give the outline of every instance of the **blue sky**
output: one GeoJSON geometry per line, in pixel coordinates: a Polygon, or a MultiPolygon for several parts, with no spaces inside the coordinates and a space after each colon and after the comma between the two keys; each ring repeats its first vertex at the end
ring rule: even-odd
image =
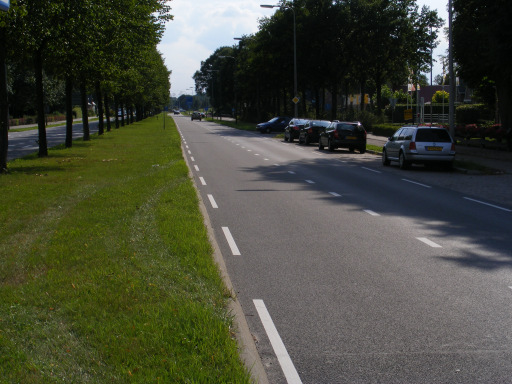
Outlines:
{"type": "MultiPolygon", "coordinates": [[[[194,81],[192,77],[195,72],[200,69],[201,62],[207,59],[218,47],[237,44],[233,38],[254,33],[258,31],[258,20],[263,17],[272,15],[277,10],[260,8],[260,4],[274,4],[278,1],[264,0],[172,0],[170,3],[175,20],[168,22],[162,41],[158,47],[164,58],[167,68],[172,71],[171,78],[171,95],[178,96],[185,93],[193,94],[194,81]]],[[[448,17],[447,10],[448,0],[416,0],[419,6],[426,5],[433,9],[437,9],[439,14],[445,21],[447,26],[448,17]]],[[[443,36],[438,47],[434,52],[435,59],[446,52],[448,45],[443,36]]],[[[442,72],[442,68],[438,62],[434,67],[434,76],[442,72]]]]}

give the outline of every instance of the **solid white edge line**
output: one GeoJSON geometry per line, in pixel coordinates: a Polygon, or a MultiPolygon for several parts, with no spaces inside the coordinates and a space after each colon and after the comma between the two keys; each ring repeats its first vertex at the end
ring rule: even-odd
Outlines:
{"type": "Polygon", "coordinates": [[[464,197],[464,199],[474,202],[489,206],[495,208],[508,212],[512,212],[512,210],[495,205],[481,201],[467,197],[464,197]]]}
{"type": "Polygon", "coordinates": [[[199,172],[199,167],[196,165],[194,165],[195,170],[198,172],[199,172]]]}
{"type": "Polygon", "coordinates": [[[202,185],[205,186],[207,185],[204,178],[203,177],[199,177],[199,179],[202,185]]]}
{"type": "Polygon", "coordinates": [[[253,302],[255,306],[268,337],[280,364],[288,384],[301,384],[302,382],[298,374],[282,340],[263,301],[259,299],[254,299],[253,302]]]}
{"type": "Polygon", "coordinates": [[[222,227],[222,229],[226,238],[231,249],[232,254],[235,256],[240,256],[241,254],[234,240],[228,227],[222,227]]]}
{"type": "Polygon", "coordinates": [[[213,208],[216,209],[218,208],[218,205],[217,205],[215,200],[213,196],[214,195],[209,194],[207,195],[213,208]]]}
{"type": "Polygon", "coordinates": [[[373,216],[379,216],[381,215],[371,210],[362,210],[365,212],[373,216]]]}
{"type": "Polygon", "coordinates": [[[431,188],[433,187],[420,183],[416,182],[406,179],[401,179],[404,181],[414,184],[427,188],[431,188]]]}
{"type": "Polygon", "coordinates": [[[423,238],[417,237],[417,239],[430,246],[434,248],[442,248],[442,246],[426,238],[423,238]]]}

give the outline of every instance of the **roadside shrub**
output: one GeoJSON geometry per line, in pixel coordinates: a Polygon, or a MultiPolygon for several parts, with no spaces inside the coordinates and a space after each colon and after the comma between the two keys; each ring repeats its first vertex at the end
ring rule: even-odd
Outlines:
{"type": "Polygon", "coordinates": [[[460,124],[475,124],[483,120],[492,120],[492,113],[486,105],[482,104],[469,104],[467,105],[461,105],[457,106],[456,111],[456,122],[460,124]]]}
{"type": "Polygon", "coordinates": [[[448,103],[449,101],[449,93],[443,90],[438,90],[440,91],[436,91],[432,97],[432,102],[435,103],[448,103]]]}

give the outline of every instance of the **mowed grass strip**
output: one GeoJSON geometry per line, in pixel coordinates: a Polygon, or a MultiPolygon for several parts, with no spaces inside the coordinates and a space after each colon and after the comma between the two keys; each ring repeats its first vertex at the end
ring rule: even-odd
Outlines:
{"type": "Polygon", "coordinates": [[[59,148],[50,150],[48,158],[31,157],[10,162],[8,174],[0,176],[0,354],[0,382],[41,383],[63,382],[214,383],[249,383],[251,378],[239,357],[227,305],[230,297],[212,257],[212,250],[198,205],[198,199],[181,152],[179,133],[169,118],[164,129],[161,116],[123,127],[87,142],[75,141],[71,149],[59,148]]]}

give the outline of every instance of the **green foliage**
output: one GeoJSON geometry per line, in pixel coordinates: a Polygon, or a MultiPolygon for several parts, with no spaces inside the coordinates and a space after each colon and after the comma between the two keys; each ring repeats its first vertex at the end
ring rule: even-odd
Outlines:
{"type": "Polygon", "coordinates": [[[432,97],[432,102],[435,103],[448,103],[449,101],[449,93],[445,91],[441,90],[440,91],[436,91],[432,97]]]}
{"type": "Polygon", "coordinates": [[[486,105],[482,104],[470,104],[468,105],[463,105],[457,106],[456,111],[456,122],[459,124],[476,124],[484,120],[489,120],[493,117],[486,105]]]}

